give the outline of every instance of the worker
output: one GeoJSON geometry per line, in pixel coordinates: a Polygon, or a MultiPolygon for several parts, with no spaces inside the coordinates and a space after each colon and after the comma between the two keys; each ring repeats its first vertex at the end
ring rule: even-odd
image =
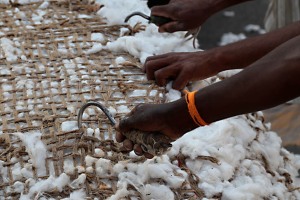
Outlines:
{"type": "MultiPolygon", "coordinates": [[[[179,90],[183,88],[188,82],[203,79],[216,74],[221,71],[230,69],[245,68],[241,72],[229,78],[194,92],[187,93],[185,97],[173,102],[162,104],[141,104],[135,107],[119,124],[116,140],[122,143],[127,150],[134,150],[137,155],[143,155],[149,159],[154,156],[143,151],[140,145],[134,144],[121,133],[134,129],[144,131],[158,132],[176,140],[186,133],[200,126],[204,126],[217,121],[234,116],[270,108],[300,96],[300,22],[295,22],[289,26],[258,36],[225,46],[203,51],[187,53],[171,53],[149,57],[143,66],[148,78],[155,80],[157,84],[163,86],[170,78],[174,80],[172,87],[179,90]]],[[[198,0],[171,0],[169,4],[152,8],[152,14],[170,18],[175,20],[158,28],[160,32],[172,32],[193,29],[200,25],[211,15],[220,10],[246,0],[215,0],[213,5],[208,4],[213,1],[198,0]]]]}

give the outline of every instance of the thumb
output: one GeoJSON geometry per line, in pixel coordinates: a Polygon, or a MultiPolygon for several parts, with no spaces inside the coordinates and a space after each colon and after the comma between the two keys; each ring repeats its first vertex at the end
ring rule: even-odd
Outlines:
{"type": "Polygon", "coordinates": [[[122,119],[120,121],[116,128],[119,132],[127,132],[131,130],[132,128],[132,117],[128,116],[127,116],[122,119]]]}

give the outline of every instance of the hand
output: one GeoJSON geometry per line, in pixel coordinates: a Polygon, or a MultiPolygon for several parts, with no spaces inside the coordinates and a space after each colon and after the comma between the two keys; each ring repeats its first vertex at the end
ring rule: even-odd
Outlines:
{"type": "Polygon", "coordinates": [[[163,25],[159,27],[159,32],[168,32],[185,31],[198,28],[200,26],[205,22],[207,18],[213,14],[215,9],[212,4],[210,0],[171,0],[168,4],[160,6],[154,6],[151,10],[151,15],[161,16],[173,19],[174,21],[163,25]]]}
{"type": "MultiPolygon", "coordinates": [[[[204,23],[209,17],[215,13],[233,5],[241,3],[250,0],[189,0],[170,0],[169,4],[158,6],[154,6],[151,10],[151,15],[156,16],[161,16],[173,19],[173,22],[162,25],[159,29],[160,32],[166,32],[185,31],[193,29],[196,29],[204,23]]],[[[168,2],[166,1],[162,1],[162,4],[168,2]]]]}
{"type": "Polygon", "coordinates": [[[167,136],[173,140],[177,139],[187,132],[197,127],[194,123],[192,119],[189,115],[184,99],[181,99],[175,102],[164,104],[141,104],[135,107],[125,118],[121,120],[117,128],[119,131],[116,135],[117,142],[122,142],[125,149],[129,151],[133,149],[137,155],[143,155],[148,158],[152,158],[154,156],[143,151],[140,145],[134,144],[123,135],[122,132],[127,132],[133,129],[148,132],[158,132],[167,136]]]}
{"type": "Polygon", "coordinates": [[[178,53],[169,53],[161,55],[153,56],[147,58],[144,67],[144,72],[146,73],[149,80],[155,80],[158,85],[162,86],[166,85],[169,80],[173,80],[173,88],[178,90],[182,89],[186,86],[189,81],[194,81],[204,79],[214,75],[223,70],[221,67],[224,67],[216,62],[218,62],[216,57],[212,51],[198,51],[200,52],[178,53]]]}

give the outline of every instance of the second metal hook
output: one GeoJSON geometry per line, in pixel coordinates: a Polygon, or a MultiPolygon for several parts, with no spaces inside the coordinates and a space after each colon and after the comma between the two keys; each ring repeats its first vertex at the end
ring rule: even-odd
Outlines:
{"type": "Polygon", "coordinates": [[[150,23],[154,23],[155,25],[160,26],[162,25],[170,22],[173,21],[172,19],[160,16],[155,16],[153,15],[149,16],[141,12],[133,12],[132,14],[128,15],[125,19],[125,23],[127,23],[131,17],[135,16],[137,16],[135,15],[140,16],[148,20],[150,23]]]}

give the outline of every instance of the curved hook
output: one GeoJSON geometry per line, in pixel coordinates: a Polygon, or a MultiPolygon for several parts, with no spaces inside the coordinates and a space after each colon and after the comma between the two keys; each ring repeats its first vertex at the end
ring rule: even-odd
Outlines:
{"type": "Polygon", "coordinates": [[[127,23],[131,17],[135,16],[136,15],[140,16],[148,20],[149,22],[151,19],[151,17],[146,15],[146,14],[139,12],[133,12],[132,14],[128,15],[125,19],[125,23],[127,23]]]}
{"type": "Polygon", "coordinates": [[[96,102],[88,102],[84,104],[80,109],[78,113],[78,119],[77,117],[78,127],[81,128],[82,126],[82,117],[84,112],[87,107],[91,106],[95,106],[101,109],[105,114],[108,118],[112,125],[115,126],[116,122],[112,115],[106,107],[100,103],[96,102]]]}

